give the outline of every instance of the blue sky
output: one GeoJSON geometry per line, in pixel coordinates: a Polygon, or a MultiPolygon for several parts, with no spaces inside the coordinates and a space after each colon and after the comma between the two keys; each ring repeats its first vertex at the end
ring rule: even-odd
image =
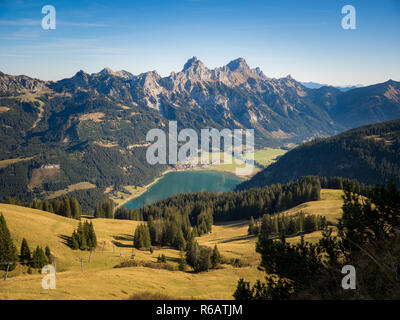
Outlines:
{"type": "Polygon", "coordinates": [[[276,0],[272,1],[182,0],[160,0],[126,1],[112,0],[90,1],[60,1],[52,0],[40,1],[0,0],[0,71],[10,74],[22,74],[47,80],[56,80],[71,76],[81,69],[90,73],[99,71],[106,66],[116,70],[124,69],[135,74],[156,69],[163,77],[173,71],[180,71],[188,58],[196,56],[211,68],[221,66],[238,57],[244,57],[251,67],[260,67],[269,77],[283,77],[290,74],[299,81],[312,81],[334,85],[369,84],[385,81],[389,79],[400,80],[400,0],[367,1],[363,0],[276,0]],[[341,8],[348,3],[356,8],[357,30],[344,30],[341,26],[341,8]],[[42,7],[49,4],[55,6],[57,26],[55,30],[45,30],[41,29],[42,7]]]}

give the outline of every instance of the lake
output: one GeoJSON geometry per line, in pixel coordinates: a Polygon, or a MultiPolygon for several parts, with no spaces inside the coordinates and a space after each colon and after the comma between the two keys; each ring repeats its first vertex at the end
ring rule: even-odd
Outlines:
{"type": "Polygon", "coordinates": [[[213,191],[220,192],[233,190],[237,184],[238,184],[245,180],[230,173],[207,170],[189,170],[191,171],[170,172],[166,174],[159,180],[151,186],[150,186],[148,190],[138,197],[133,199],[123,206],[127,208],[137,208],[171,196],[180,193],[186,193],[202,191],[213,191]]]}

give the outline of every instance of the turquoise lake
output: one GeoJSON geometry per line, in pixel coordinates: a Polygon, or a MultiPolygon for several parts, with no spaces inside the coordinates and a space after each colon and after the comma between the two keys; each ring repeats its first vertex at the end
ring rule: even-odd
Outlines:
{"type": "Polygon", "coordinates": [[[125,208],[138,208],[143,206],[171,196],[180,193],[186,193],[202,191],[213,191],[220,192],[232,190],[234,189],[236,185],[244,180],[230,173],[204,170],[195,170],[193,171],[170,172],[166,174],[141,195],[125,204],[125,208]]]}

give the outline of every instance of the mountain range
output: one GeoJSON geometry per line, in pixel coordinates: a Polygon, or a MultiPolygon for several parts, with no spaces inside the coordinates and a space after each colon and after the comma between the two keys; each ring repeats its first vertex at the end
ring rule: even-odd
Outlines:
{"type": "MultiPolygon", "coordinates": [[[[310,81],[308,82],[299,82],[303,85],[308,88],[313,89],[318,89],[325,86],[329,86],[331,85],[317,83],[315,82],[310,81]]],[[[331,86],[338,89],[344,92],[349,90],[361,87],[363,87],[364,86],[360,84],[358,85],[339,86],[331,86]]]]}
{"type": "Polygon", "coordinates": [[[81,182],[89,183],[97,188],[73,191],[75,195],[90,202],[106,196],[106,192],[124,185],[144,185],[159,175],[166,166],[149,166],[145,159],[146,143],[145,138],[147,131],[153,128],[166,128],[169,120],[177,120],[179,129],[192,128],[198,131],[203,128],[230,129],[239,128],[255,130],[256,147],[283,147],[321,137],[331,136],[357,126],[400,118],[400,83],[392,80],[379,84],[343,91],[328,85],[312,90],[289,76],[277,79],[268,77],[258,68],[250,68],[243,58],[239,58],[222,67],[210,69],[194,56],[185,63],[182,70],[164,77],[153,71],[135,75],[126,71],[116,71],[106,68],[97,73],[90,74],[81,70],[72,77],[56,81],[43,81],[22,75],[16,76],[0,73],[0,141],[1,145],[0,164],[0,199],[9,196],[16,196],[23,200],[53,196],[58,191],[81,182]]]}

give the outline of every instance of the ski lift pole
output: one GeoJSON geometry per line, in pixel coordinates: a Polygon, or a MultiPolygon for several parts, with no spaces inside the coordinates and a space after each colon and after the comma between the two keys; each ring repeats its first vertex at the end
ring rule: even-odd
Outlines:
{"type": "Polygon", "coordinates": [[[13,262],[8,261],[8,262],[3,263],[7,265],[5,276],[4,279],[4,281],[6,281],[8,276],[9,268],[12,263],[13,262]]]}

